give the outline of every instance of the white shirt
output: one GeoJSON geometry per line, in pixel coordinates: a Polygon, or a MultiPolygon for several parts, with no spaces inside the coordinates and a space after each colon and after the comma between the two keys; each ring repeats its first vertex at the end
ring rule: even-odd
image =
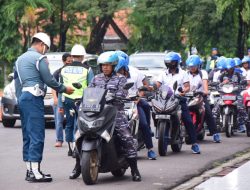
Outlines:
{"type": "Polygon", "coordinates": [[[167,85],[168,86],[173,90],[173,86],[176,81],[177,81],[178,85],[179,86],[183,87],[183,84],[189,82],[189,78],[187,72],[183,70],[180,68],[178,68],[179,71],[173,75],[171,72],[170,74],[168,69],[167,69],[159,74],[159,77],[157,78],[157,82],[159,82],[163,85],[167,85]]]}
{"type": "Polygon", "coordinates": [[[190,85],[190,91],[192,91],[196,89],[199,91],[204,91],[203,79],[204,80],[208,80],[208,74],[205,70],[201,70],[201,73],[203,74],[199,75],[201,74],[199,73],[195,75],[192,75],[189,71],[187,72],[188,74],[190,85]],[[202,75],[202,78],[201,76],[202,75]]]}
{"type": "Polygon", "coordinates": [[[246,80],[250,80],[250,70],[247,71],[246,80]]]}
{"type": "Polygon", "coordinates": [[[219,70],[215,72],[213,78],[213,82],[220,82],[219,79],[220,74],[221,76],[221,71],[219,70]]]}
{"type": "Polygon", "coordinates": [[[140,71],[136,68],[135,67],[129,66],[129,70],[130,76],[131,77],[127,78],[127,82],[134,82],[134,85],[129,89],[128,93],[131,95],[135,95],[137,92],[138,88],[141,88],[139,87],[143,86],[143,82],[141,82],[145,79],[145,75],[140,71]]]}
{"type": "Polygon", "coordinates": [[[242,71],[242,75],[243,77],[247,77],[247,75],[250,70],[246,70],[246,69],[242,67],[241,69],[242,71]]]}

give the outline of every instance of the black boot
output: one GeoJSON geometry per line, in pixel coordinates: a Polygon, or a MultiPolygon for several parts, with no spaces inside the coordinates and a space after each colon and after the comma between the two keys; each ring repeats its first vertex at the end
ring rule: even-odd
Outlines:
{"type": "Polygon", "coordinates": [[[46,175],[41,172],[40,169],[40,163],[38,162],[31,162],[31,169],[28,175],[29,175],[28,181],[31,182],[51,182],[52,180],[52,178],[50,174],[46,174],[46,175]]]}
{"type": "Polygon", "coordinates": [[[132,180],[138,182],[142,181],[141,180],[141,176],[137,166],[137,158],[135,157],[133,158],[127,158],[128,163],[131,169],[132,180]]]}
{"type": "Polygon", "coordinates": [[[80,159],[78,155],[76,157],[76,163],[74,168],[69,177],[69,179],[75,179],[79,177],[81,173],[80,159]]]}

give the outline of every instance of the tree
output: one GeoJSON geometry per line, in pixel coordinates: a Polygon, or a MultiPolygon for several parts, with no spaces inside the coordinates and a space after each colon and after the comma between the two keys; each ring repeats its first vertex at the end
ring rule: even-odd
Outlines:
{"type": "Polygon", "coordinates": [[[134,32],[131,40],[130,41],[130,50],[156,51],[173,50],[179,50],[183,49],[181,42],[181,32],[184,24],[187,0],[174,0],[176,1],[168,0],[146,0],[144,1],[136,0],[134,8],[130,18],[130,22],[132,26],[134,32]]]}
{"type": "Polygon", "coordinates": [[[123,41],[126,43],[128,40],[113,20],[113,18],[114,12],[118,10],[128,6],[128,1],[126,0],[111,0],[107,1],[99,0],[78,0],[76,4],[80,9],[82,11],[86,13],[87,15],[87,24],[90,28],[91,33],[90,36],[89,42],[86,47],[86,51],[90,53],[94,53],[103,52],[101,44],[105,35],[106,32],[109,25],[111,25],[123,41]]]}
{"type": "Polygon", "coordinates": [[[200,54],[209,54],[212,47],[216,47],[226,56],[234,56],[236,51],[236,46],[237,40],[236,42],[237,32],[237,23],[234,21],[237,19],[234,14],[232,14],[233,10],[231,8],[225,11],[222,17],[219,17],[217,13],[217,6],[214,0],[192,0],[194,1],[189,1],[188,8],[186,15],[186,20],[185,27],[187,30],[188,38],[188,42],[189,46],[196,46],[200,54]]]}
{"type": "Polygon", "coordinates": [[[217,7],[219,17],[222,18],[229,9],[231,15],[235,15],[236,19],[235,20],[237,28],[238,26],[237,39],[237,52],[236,52],[238,57],[243,57],[247,44],[247,40],[249,36],[249,32],[250,18],[250,1],[248,0],[229,0],[225,1],[221,0],[215,0],[217,7]]]}

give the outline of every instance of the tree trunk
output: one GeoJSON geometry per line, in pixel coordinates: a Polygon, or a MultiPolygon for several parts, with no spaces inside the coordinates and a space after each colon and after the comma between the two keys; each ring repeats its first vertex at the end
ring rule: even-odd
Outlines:
{"type": "Polygon", "coordinates": [[[59,28],[60,37],[59,48],[61,52],[64,52],[65,50],[65,41],[64,44],[63,46],[63,40],[67,41],[66,40],[66,35],[64,34],[63,25],[64,25],[63,22],[63,16],[64,0],[61,0],[60,4],[61,3],[60,18],[60,30],[59,28]]]}
{"type": "Polygon", "coordinates": [[[241,58],[244,56],[244,44],[245,40],[244,33],[244,22],[242,16],[243,7],[244,3],[243,0],[239,0],[239,8],[238,13],[239,27],[238,31],[237,46],[237,55],[240,59],[241,58]]]}
{"type": "MultiPolygon", "coordinates": [[[[89,53],[97,53],[101,52],[102,49],[101,44],[103,40],[105,34],[107,30],[109,24],[106,17],[101,17],[94,26],[92,31],[91,32],[90,39],[88,44],[86,48],[86,51],[89,53]]],[[[94,22],[96,22],[95,20],[94,22]]]]}

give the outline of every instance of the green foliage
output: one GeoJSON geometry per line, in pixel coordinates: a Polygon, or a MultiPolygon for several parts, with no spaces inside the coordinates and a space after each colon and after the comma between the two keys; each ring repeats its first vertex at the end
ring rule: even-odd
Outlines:
{"type": "Polygon", "coordinates": [[[188,0],[165,1],[167,0],[146,0],[144,1],[136,0],[134,10],[130,18],[130,22],[132,25],[134,33],[130,41],[130,50],[157,51],[162,51],[171,49],[180,50],[182,49],[181,38],[181,30],[183,26],[184,22],[184,14],[185,6],[188,0]]]}

